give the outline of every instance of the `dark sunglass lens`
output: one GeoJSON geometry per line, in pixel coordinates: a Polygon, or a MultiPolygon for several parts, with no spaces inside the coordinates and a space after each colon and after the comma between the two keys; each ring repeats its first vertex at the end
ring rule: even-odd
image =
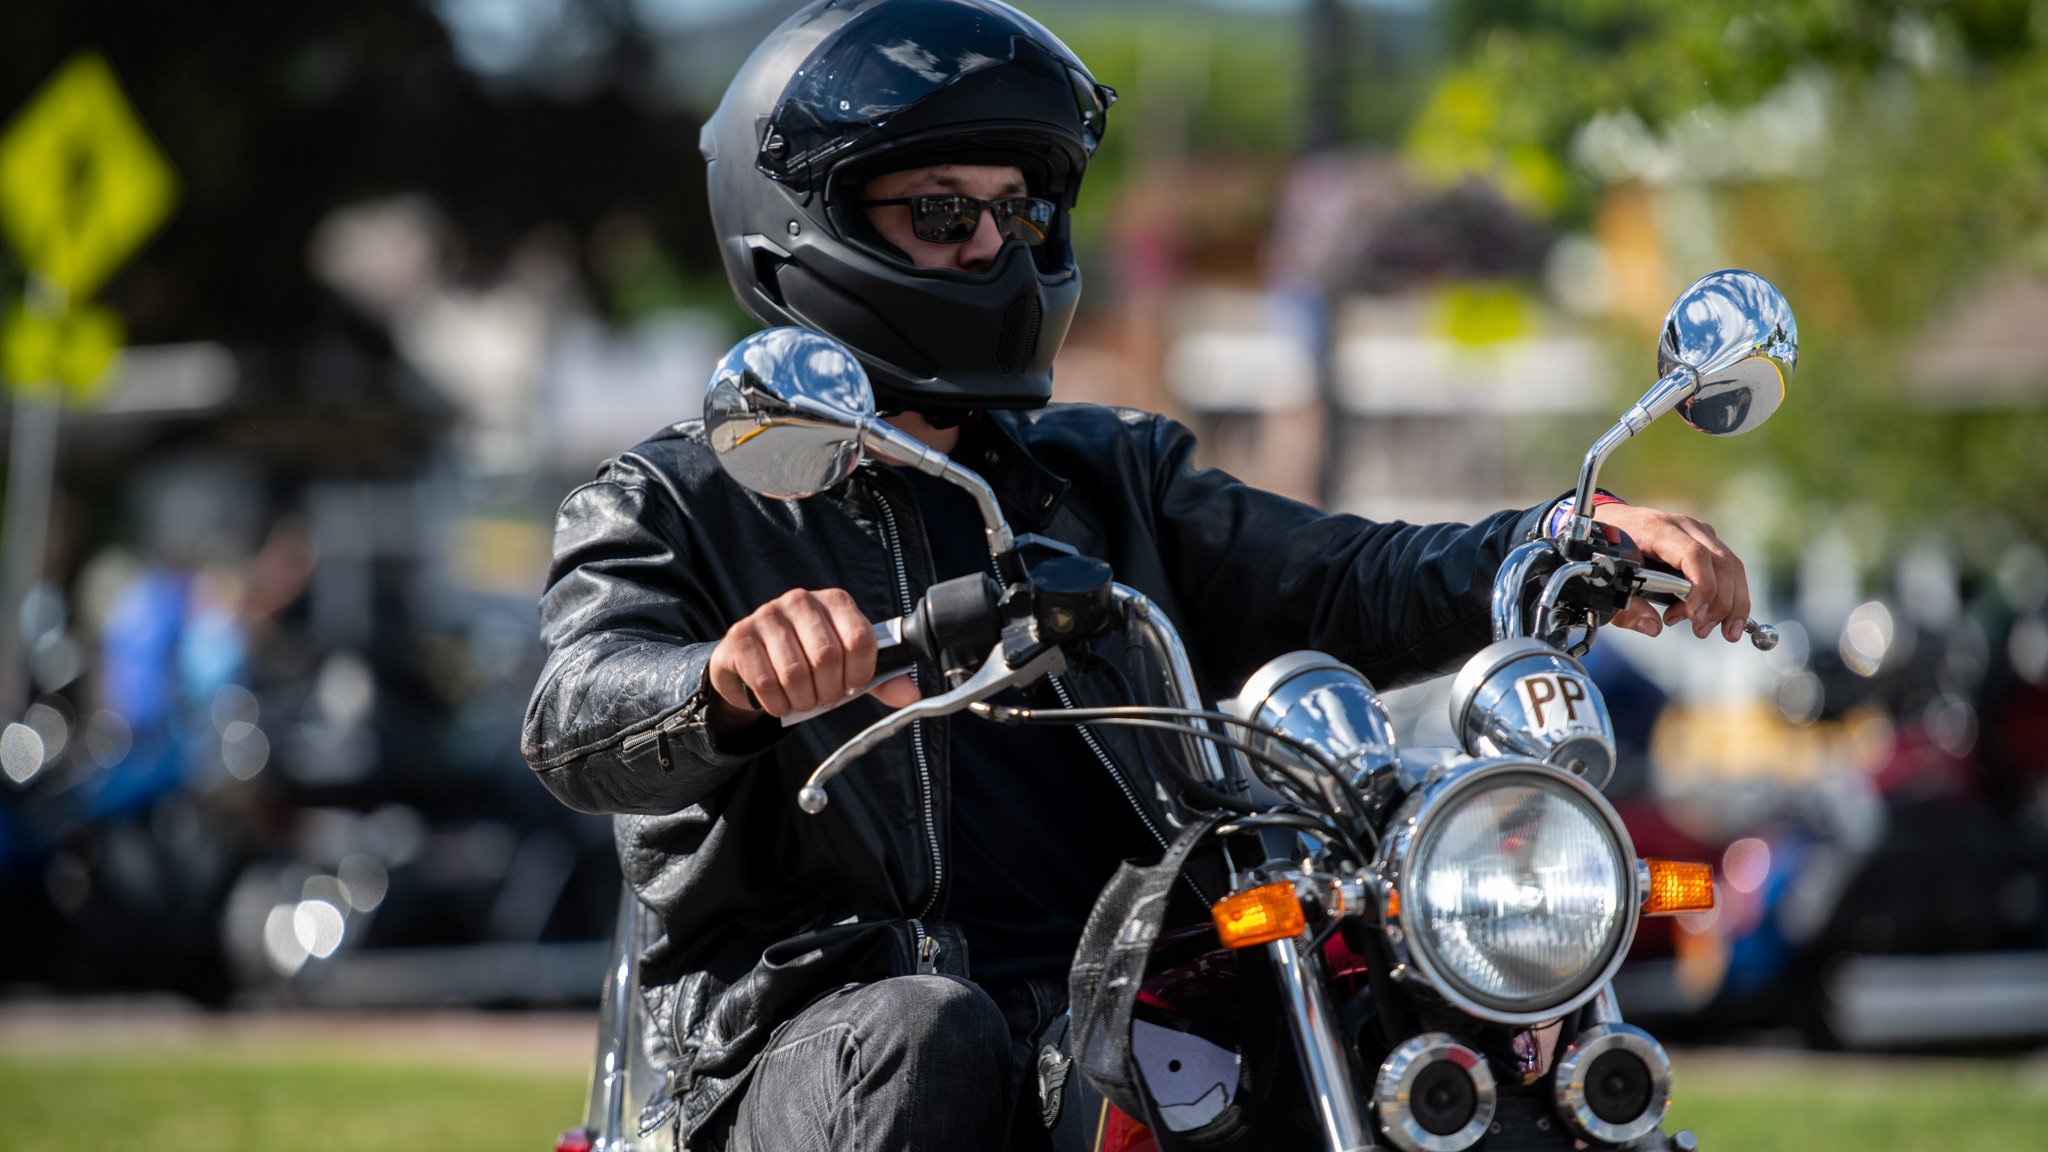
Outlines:
{"type": "Polygon", "coordinates": [[[934,243],[961,243],[971,238],[979,221],[980,208],[978,203],[958,195],[916,197],[911,204],[913,232],[919,239],[934,243]]]}
{"type": "Polygon", "coordinates": [[[1001,232],[1006,240],[1018,240],[1031,247],[1042,244],[1048,236],[1057,207],[1050,201],[1037,198],[1014,198],[996,202],[993,206],[1001,232]]]}

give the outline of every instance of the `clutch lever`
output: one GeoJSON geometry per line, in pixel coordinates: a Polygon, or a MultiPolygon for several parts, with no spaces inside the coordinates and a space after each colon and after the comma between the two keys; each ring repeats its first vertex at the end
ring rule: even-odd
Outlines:
{"type": "Polygon", "coordinates": [[[1064,653],[1056,646],[1049,646],[1019,667],[1011,667],[1004,658],[1003,646],[998,642],[980,668],[964,682],[945,693],[923,699],[883,717],[836,750],[812,774],[798,793],[798,805],[805,813],[815,815],[824,809],[829,801],[823,786],[859,757],[917,720],[951,714],[1009,688],[1025,685],[1041,677],[1063,673],[1067,667],[1064,653]]]}

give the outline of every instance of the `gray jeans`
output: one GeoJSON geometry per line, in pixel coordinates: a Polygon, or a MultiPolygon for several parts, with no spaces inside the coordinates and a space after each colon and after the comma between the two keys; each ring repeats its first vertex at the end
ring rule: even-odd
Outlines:
{"type": "Polygon", "coordinates": [[[1018,1089],[1029,1063],[1030,1041],[1060,1007],[1052,986],[1027,986],[1004,993],[1002,1005],[975,984],[952,976],[918,975],[848,986],[820,998],[778,1031],[732,1110],[721,1141],[724,1152],[926,1152],[991,1152],[1044,1142],[1033,1093],[1019,1108],[1018,1089]],[[1013,1127],[1023,1139],[1012,1142],[1013,1127]]]}

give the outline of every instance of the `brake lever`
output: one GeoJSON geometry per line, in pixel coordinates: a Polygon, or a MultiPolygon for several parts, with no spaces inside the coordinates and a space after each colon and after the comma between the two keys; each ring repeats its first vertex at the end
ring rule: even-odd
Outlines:
{"type": "Polygon", "coordinates": [[[808,814],[819,814],[829,803],[824,786],[856,759],[888,738],[918,720],[951,714],[1008,688],[1022,686],[1043,676],[1063,674],[1067,667],[1064,654],[1058,646],[1049,646],[1019,667],[1011,667],[1005,659],[1001,643],[996,644],[980,669],[958,686],[942,694],[926,698],[882,717],[832,753],[813,773],[798,793],[798,806],[808,814]]]}

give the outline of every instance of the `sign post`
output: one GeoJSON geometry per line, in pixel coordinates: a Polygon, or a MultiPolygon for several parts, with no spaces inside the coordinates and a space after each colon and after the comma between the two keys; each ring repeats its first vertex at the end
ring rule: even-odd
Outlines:
{"type": "Polygon", "coordinates": [[[32,696],[24,600],[42,576],[62,406],[91,406],[123,343],[122,326],[113,311],[89,303],[91,297],[166,219],[176,199],[176,176],[133,112],[104,59],[88,51],[70,58],[0,134],[0,229],[30,275],[29,297],[0,316],[0,373],[11,399],[12,427],[0,559],[0,722],[18,716],[32,696]]]}

